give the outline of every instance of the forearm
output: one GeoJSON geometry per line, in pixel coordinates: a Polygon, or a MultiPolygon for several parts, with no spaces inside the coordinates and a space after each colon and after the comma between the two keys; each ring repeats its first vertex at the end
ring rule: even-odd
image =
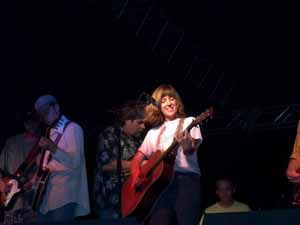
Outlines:
{"type": "Polygon", "coordinates": [[[130,171],[131,169],[131,174],[138,174],[139,172],[139,170],[140,166],[145,159],[145,158],[144,154],[138,151],[134,157],[131,162],[130,171]]]}
{"type": "Polygon", "coordinates": [[[298,183],[300,182],[300,172],[299,174],[300,161],[294,159],[290,159],[286,173],[286,175],[289,181],[293,182],[298,183]]]}
{"type": "Polygon", "coordinates": [[[292,151],[289,162],[288,167],[286,171],[286,175],[288,179],[292,182],[300,182],[300,174],[298,170],[299,170],[300,166],[300,141],[299,124],[298,126],[297,135],[296,135],[292,151]]]}
{"type": "Polygon", "coordinates": [[[291,171],[297,171],[299,169],[300,165],[300,161],[296,159],[291,158],[288,165],[288,169],[286,170],[291,171]]]}
{"type": "Polygon", "coordinates": [[[298,131],[297,134],[298,135],[296,135],[294,143],[292,152],[290,156],[291,159],[296,159],[294,160],[300,161],[300,135],[298,131]]]}
{"type": "Polygon", "coordinates": [[[80,162],[80,149],[78,149],[75,147],[74,146],[74,150],[69,151],[69,152],[59,148],[57,150],[53,155],[53,158],[57,160],[58,162],[62,164],[68,168],[75,168],[79,166],[80,162]]]}
{"type": "MultiPolygon", "coordinates": [[[[117,168],[117,160],[114,160],[109,163],[102,166],[102,170],[105,171],[115,171],[117,168]]],[[[121,160],[122,168],[122,170],[129,170],[130,168],[131,162],[126,160],[121,160]]]]}

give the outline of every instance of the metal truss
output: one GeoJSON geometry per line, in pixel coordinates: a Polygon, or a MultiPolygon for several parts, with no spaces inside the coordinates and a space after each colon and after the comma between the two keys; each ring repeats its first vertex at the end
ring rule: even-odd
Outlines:
{"type": "Polygon", "coordinates": [[[178,25],[171,19],[170,19],[165,11],[158,2],[151,0],[113,0],[113,12],[115,21],[121,22],[146,46],[157,57],[161,59],[177,74],[183,78],[180,85],[187,86],[191,89],[196,90],[203,100],[207,99],[211,101],[224,96],[232,89],[232,82],[228,80],[225,76],[224,70],[208,56],[209,54],[206,43],[200,40],[193,40],[192,34],[187,32],[182,26],[178,25]]]}
{"type": "Polygon", "coordinates": [[[263,107],[251,107],[235,110],[229,113],[217,113],[212,121],[210,121],[209,126],[205,126],[206,133],[209,135],[230,134],[242,132],[250,133],[258,131],[269,130],[294,129],[296,128],[299,120],[300,105],[296,104],[292,104],[290,105],[283,105],[263,107]]]}

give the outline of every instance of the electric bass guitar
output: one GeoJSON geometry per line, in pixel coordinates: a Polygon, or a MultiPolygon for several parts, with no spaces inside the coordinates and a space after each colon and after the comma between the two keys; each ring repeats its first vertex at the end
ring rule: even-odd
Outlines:
{"type": "Polygon", "coordinates": [[[25,182],[26,184],[27,179],[24,177],[17,176],[10,174],[8,174],[1,170],[1,173],[6,175],[2,178],[2,182],[4,183],[6,187],[9,187],[4,192],[0,192],[0,208],[3,210],[9,210],[12,208],[13,208],[14,203],[18,196],[22,191],[22,187],[25,182]]]}
{"type": "MultiPolygon", "coordinates": [[[[51,175],[49,169],[46,169],[45,167],[47,163],[51,160],[51,156],[52,156],[49,150],[43,149],[43,152],[39,166],[39,169],[37,175],[36,185],[36,189],[33,200],[32,205],[33,210],[35,210],[36,211],[39,206],[41,202],[47,187],[48,179],[50,176],[51,175]]],[[[55,144],[59,144],[58,143],[62,136],[62,133],[58,133],[56,138],[54,141],[55,144]]],[[[66,121],[65,126],[63,130],[64,130],[69,123],[69,121],[66,121]]],[[[48,132],[50,131],[50,127],[49,126],[46,133],[48,137],[48,132]]]]}
{"type": "Polygon", "coordinates": [[[19,195],[21,195],[24,190],[24,187],[29,180],[28,174],[33,172],[34,167],[36,163],[36,158],[39,153],[40,148],[38,147],[39,138],[32,148],[24,161],[18,168],[14,174],[10,174],[6,171],[0,169],[0,173],[2,174],[2,180],[7,188],[5,191],[0,193],[0,208],[3,210],[9,210],[13,208],[15,202],[19,195]]]}
{"type": "MultiPolygon", "coordinates": [[[[121,209],[122,217],[136,216],[138,220],[142,221],[146,218],[159,196],[162,192],[170,183],[173,177],[174,171],[174,166],[176,154],[175,153],[179,145],[179,144],[174,137],[172,144],[164,151],[158,150],[154,152],[147,162],[140,167],[140,172],[141,178],[143,182],[138,186],[134,186],[132,183],[132,176],[129,177],[125,182],[122,187],[121,198],[121,209]]],[[[202,123],[212,116],[213,112],[213,108],[211,107],[202,113],[191,122],[185,130],[189,131],[192,128],[197,125],[202,123]]]]}

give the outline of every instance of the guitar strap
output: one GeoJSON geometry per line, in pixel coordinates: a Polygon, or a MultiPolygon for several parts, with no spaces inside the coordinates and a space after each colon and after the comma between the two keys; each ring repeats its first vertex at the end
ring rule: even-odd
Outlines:
{"type": "Polygon", "coordinates": [[[179,137],[183,135],[182,131],[184,122],[184,118],[180,118],[178,124],[178,125],[176,129],[175,136],[178,137],[179,137]]]}
{"type": "MultiPolygon", "coordinates": [[[[182,131],[183,130],[184,118],[180,118],[175,132],[174,137],[178,137],[179,138],[183,136],[181,135],[184,135],[182,131]]],[[[175,158],[177,154],[178,150],[178,148],[176,148],[171,152],[170,152],[169,156],[173,157],[175,158]]]]}
{"type": "Polygon", "coordinates": [[[19,177],[21,176],[25,176],[23,175],[27,173],[26,172],[30,170],[35,163],[35,160],[37,156],[39,153],[40,148],[38,144],[40,139],[38,139],[36,143],[35,143],[24,161],[18,168],[14,174],[15,175],[19,177]]]}
{"type": "MultiPolygon", "coordinates": [[[[118,184],[119,199],[119,203],[121,203],[121,195],[122,183],[121,179],[122,177],[121,172],[122,174],[122,156],[121,139],[121,128],[117,128],[117,137],[118,149],[117,164],[117,168],[118,184]]],[[[118,212],[122,211],[121,210],[121,204],[119,204],[119,207],[118,212]]],[[[120,214],[119,216],[121,216],[120,214]]]]}
{"type": "MultiPolygon", "coordinates": [[[[179,137],[183,135],[182,130],[184,122],[184,118],[180,118],[175,132],[174,137],[179,137]]],[[[156,148],[159,149],[160,149],[161,145],[160,147],[161,143],[161,137],[166,128],[165,125],[162,125],[161,130],[160,128],[160,132],[157,139],[156,148]]]]}
{"type": "MultiPolygon", "coordinates": [[[[59,120],[55,123],[55,128],[54,126],[55,131],[53,131],[57,133],[57,135],[54,141],[54,142],[57,146],[65,130],[70,123],[71,121],[67,119],[64,115],[62,115],[59,120]]],[[[50,154],[47,161],[48,162],[50,161],[52,157],[51,158],[51,154],[50,154]]],[[[50,135],[50,131],[48,135],[48,136],[50,135]]]]}
{"type": "MultiPolygon", "coordinates": [[[[14,175],[18,177],[24,177],[24,174],[29,171],[35,164],[36,157],[37,157],[40,151],[40,148],[38,144],[40,139],[41,138],[39,138],[32,148],[24,161],[18,168],[15,172],[14,175]]],[[[59,141],[63,133],[63,132],[70,121],[63,115],[59,117],[59,118],[55,123],[55,130],[58,134],[54,142],[56,143],[54,144],[58,144],[59,141]]],[[[47,128],[46,133],[47,139],[49,135],[49,129],[51,128],[47,128]]],[[[7,172],[7,161],[6,159],[5,165],[5,169],[7,172]]]]}
{"type": "MultiPolygon", "coordinates": [[[[70,123],[71,121],[67,119],[63,116],[61,116],[61,117],[56,124],[54,128],[56,130],[53,132],[57,132],[57,135],[54,141],[54,142],[57,146],[65,130],[70,123]]],[[[51,154],[48,154],[48,156],[45,155],[46,152],[44,152],[44,156],[45,158],[41,160],[39,172],[41,172],[43,167],[43,165],[47,164],[52,158],[51,154]]],[[[47,138],[49,138],[50,132],[46,132],[48,133],[47,138]]],[[[47,185],[48,179],[45,180],[46,185],[47,185]]],[[[43,198],[44,193],[46,192],[43,192],[41,198],[43,198]]],[[[50,176],[50,173],[49,174],[50,176]]]]}

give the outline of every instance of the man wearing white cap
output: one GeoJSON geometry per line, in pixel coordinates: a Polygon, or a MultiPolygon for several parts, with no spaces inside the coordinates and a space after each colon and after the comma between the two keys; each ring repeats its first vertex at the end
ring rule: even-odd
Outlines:
{"type": "Polygon", "coordinates": [[[40,202],[38,209],[40,223],[66,222],[72,220],[77,216],[87,215],[90,211],[87,180],[86,168],[84,150],[84,141],[82,128],[77,123],[69,121],[65,116],[60,113],[60,107],[55,97],[51,95],[43,95],[38,98],[35,103],[35,109],[43,122],[50,128],[48,132],[48,137],[41,137],[39,144],[43,149],[46,149],[50,156],[43,164],[43,169],[49,170],[50,174],[47,183],[46,190],[40,202]]]}

